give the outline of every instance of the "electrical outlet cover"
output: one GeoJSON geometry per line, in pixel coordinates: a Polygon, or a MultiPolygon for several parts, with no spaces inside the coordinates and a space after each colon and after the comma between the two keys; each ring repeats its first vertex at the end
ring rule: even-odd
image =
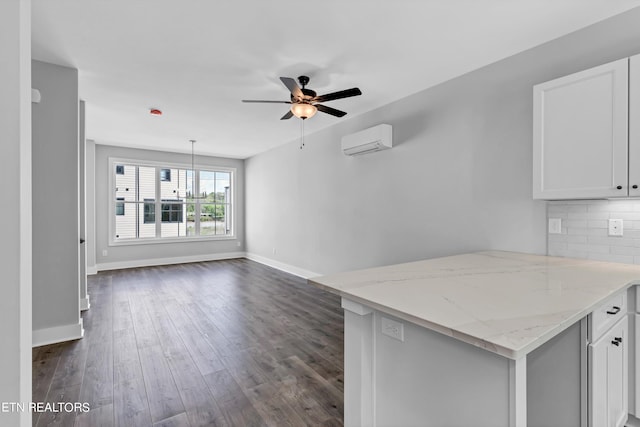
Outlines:
{"type": "Polygon", "coordinates": [[[548,233],[551,234],[561,234],[561,218],[549,218],[548,221],[548,233]]]}
{"type": "Polygon", "coordinates": [[[386,335],[392,338],[402,342],[404,341],[404,329],[402,323],[382,316],[381,321],[381,331],[383,335],[386,335]]]}
{"type": "Polygon", "coordinates": [[[609,226],[608,235],[611,236],[623,236],[623,220],[621,219],[609,219],[609,226]]]}

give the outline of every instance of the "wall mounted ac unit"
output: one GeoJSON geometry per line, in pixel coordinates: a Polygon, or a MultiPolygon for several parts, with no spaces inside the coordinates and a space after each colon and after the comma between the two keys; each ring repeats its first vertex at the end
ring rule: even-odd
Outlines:
{"type": "Polygon", "coordinates": [[[377,151],[388,149],[392,147],[392,126],[388,124],[382,124],[348,135],[342,137],[342,148],[345,155],[349,156],[365,154],[377,151]]]}

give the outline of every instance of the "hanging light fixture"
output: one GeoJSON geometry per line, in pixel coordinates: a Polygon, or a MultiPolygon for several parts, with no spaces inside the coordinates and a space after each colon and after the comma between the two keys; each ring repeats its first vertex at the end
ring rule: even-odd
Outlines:
{"type": "Polygon", "coordinates": [[[294,103],[291,107],[291,111],[295,116],[304,120],[313,117],[317,111],[317,107],[309,103],[294,103]]]}
{"type": "Polygon", "coordinates": [[[192,174],[191,181],[191,192],[186,193],[187,198],[192,199],[206,199],[207,195],[206,192],[202,192],[197,196],[194,195],[195,187],[195,177],[196,173],[195,168],[195,164],[194,145],[197,140],[189,140],[191,143],[191,176],[192,174]]]}
{"type": "Polygon", "coordinates": [[[309,103],[303,101],[299,103],[295,103],[292,105],[290,110],[293,115],[301,119],[301,131],[300,150],[305,146],[304,141],[304,121],[309,118],[313,117],[317,111],[317,107],[309,103]]]}

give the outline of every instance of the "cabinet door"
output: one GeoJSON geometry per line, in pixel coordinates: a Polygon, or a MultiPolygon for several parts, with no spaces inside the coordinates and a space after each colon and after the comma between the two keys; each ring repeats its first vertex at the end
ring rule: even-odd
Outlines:
{"type": "Polygon", "coordinates": [[[628,320],[625,318],[615,325],[610,331],[597,341],[589,346],[589,363],[590,367],[589,378],[589,426],[594,427],[622,427],[627,420],[628,408],[628,380],[627,376],[628,370],[627,366],[628,336],[628,320]]]}
{"type": "Polygon", "coordinates": [[[629,77],[629,195],[635,197],[640,197],[640,54],[630,58],[629,77]]]}
{"type": "Polygon", "coordinates": [[[628,67],[629,59],[620,60],[534,86],[533,195],[534,199],[560,199],[626,197],[628,193],[628,113],[628,67]]]}

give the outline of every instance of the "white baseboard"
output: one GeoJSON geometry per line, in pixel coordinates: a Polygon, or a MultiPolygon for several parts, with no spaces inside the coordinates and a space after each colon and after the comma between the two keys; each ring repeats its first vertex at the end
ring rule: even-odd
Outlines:
{"type": "Polygon", "coordinates": [[[230,253],[208,254],[192,256],[176,257],[149,259],[136,260],[106,263],[97,264],[96,266],[98,271],[115,270],[120,269],[142,267],[164,265],[197,262],[211,261],[228,259],[241,258],[245,257],[245,252],[228,252],[230,253]]]}
{"type": "Polygon", "coordinates": [[[639,427],[640,425],[640,420],[632,415],[629,415],[629,417],[627,423],[625,423],[625,426],[630,427],[639,427]]]}
{"type": "Polygon", "coordinates": [[[87,266],[86,269],[86,274],[89,275],[94,275],[98,273],[98,271],[97,266],[93,265],[95,266],[87,266]]]}
{"type": "Polygon", "coordinates": [[[90,302],[89,295],[87,295],[86,298],[81,298],[80,301],[80,310],[83,311],[90,309],[90,302]]]}
{"type": "Polygon", "coordinates": [[[194,262],[214,261],[219,260],[241,258],[246,258],[251,260],[305,279],[313,277],[321,276],[321,274],[304,269],[252,253],[238,252],[228,252],[230,253],[208,254],[192,256],[160,258],[152,259],[136,260],[97,264],[95,268],[98,271],[102,271],[141,267],[176,264],[194,262]]]}
{"type": "Polygon", "coordinates": [[[84,334],[82,319],[80,319],[79,323],[36,330],[32,331],[32,347],[37,347],[45,345],[63,342],[82,338],[84,334]]]}
{"type": "Polygon", "coordinates": [[[245,258],[268,266],[288,273],[300,277],[306,279],[313,277],[321,276],[322,274],[317,273],[307,270],[291,265],[265,257],[255,254],[250,253],[246,253],[245,258]]]}

